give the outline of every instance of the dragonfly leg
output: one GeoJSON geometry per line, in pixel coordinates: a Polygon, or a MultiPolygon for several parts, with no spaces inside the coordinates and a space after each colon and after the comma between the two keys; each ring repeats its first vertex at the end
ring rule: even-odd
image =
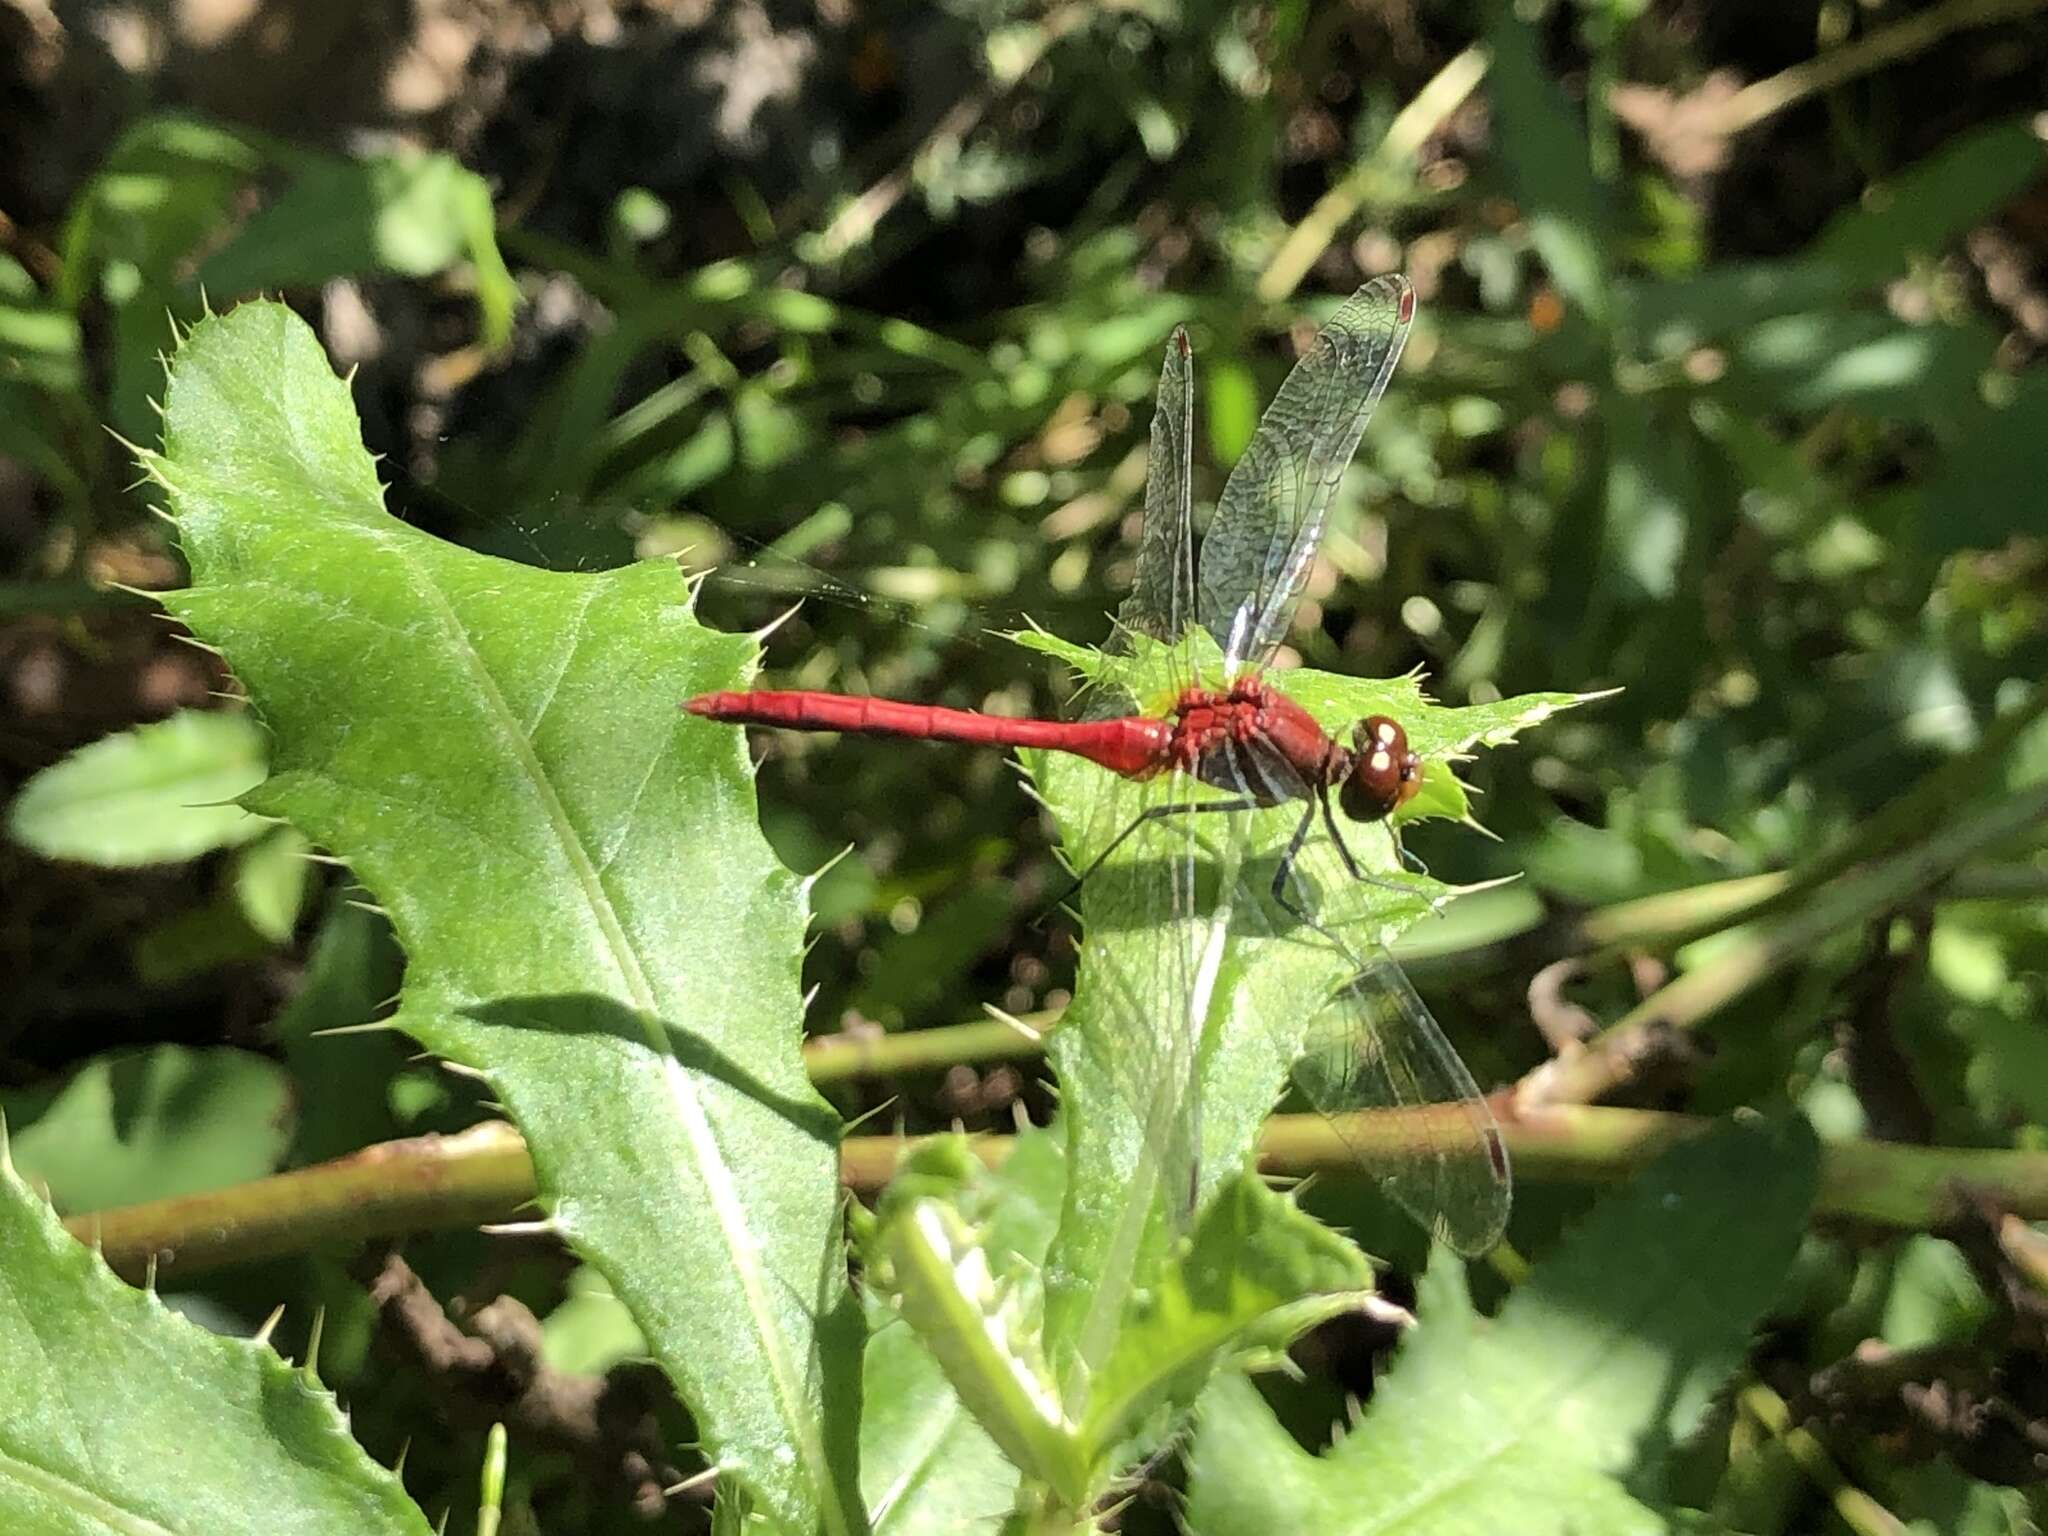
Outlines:
{"type": "MultiPolygon", "coordinates": [[[[1363,881],[1367,878],[1348,847],[1332,810],[1327,785],[1318,787],[1318,795],[1324,820],[1330,836],[1349,875],[1356,881],[1363,881]]],[[[1396,845],[1398,851],[1399,845],[1397,838],[1396,845]]]]}
{"type": "Polygon", "coordinates": [[[1425,877],[1429,876],[1429,871],[1425,863],[1407,848],[1390,822],[1388,828],[1393,848],[1401,865],[1415,873],[1425,877]]]}
{"type": "Polygon", "coordinates": [[[1139,814],[1081,871],[1052,904],[1055,909],[1066,904],[1082,886],[1125,841],[1147,824],[1173,816],[1209,813],[1230,813],[1259,809],[1259,802],[1249,794],[1214,800],[1154,806],[1139,814]]]}
{"type": "Polygon", "coordinates": [[[1298,905],[1290,896],[1290,889],[1296,874],[1296,860],[1314,823],[1316,811],[1316,797],[1311,797],[1276,869],[1270,893],[1278,906],[1302,924],[1323,931],[1305,909],[1305,904],[1298,905]]]}

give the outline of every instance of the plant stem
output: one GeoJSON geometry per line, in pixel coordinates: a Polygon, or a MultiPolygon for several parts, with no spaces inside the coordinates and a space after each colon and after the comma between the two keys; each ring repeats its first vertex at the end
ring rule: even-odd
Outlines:
{"type": "Polygon", "coordinates": [[[1711,960],[1657,990],[1583,1049],[1545,1063],[1525,1078],[1518,1097],[1523,1104],[1587,1103],[1605,1096],[1629,1081],[1657,1030],[1693,1027],[1786,966],[1807,956],[1822,940],[1926,894],[1967,859],[2013,841],[2048,817],[2048,782],[1996,800],[1988,808],[1858,873],[1820,887],[1804,904],[1769,921],[1751,920],[1738,940],[1711,960]]]}
{"type": "Polygon", "coordinates": [[[2044,0],[1951,0],[1946,4],[1913,14],[1748,86],[1729,98],[1704,124],[1705,129],[1722,137],[1740,133],[1773,115],[1812,96],[1830,91],[1894,62],[1924,51],[1952,31],[2018,18],[2040,8],[2044,0]]]}
{"type": "MultiPolygon", "coordinates": [[[[516,1220],[535,1192],[531,1166],[517,1131],[504,1122],[489,1122],[453,1136],[411,1138],[365,1149],[346,1158],[208,1193],[73,1216],[66,1223],[81,1240],[97,1241],[116,1272],[139,1281],[155,1260],[161,1275],[185,1277],[220,1267],[341,1242],[360,1243],[420,1231],[516,1220]]],[[[1823,1146],[1816,1215],[1887,1228],[1919,1231],[1939,1226],[1980,1198],[2024,1220],[2048,1220],[2048,1152],[1942,1148],[1851,1139],[1823,1146]]],[[[1503,1095],[1494,1101],[1519,1178],[1537,1183],[1602,1184],[1623,1180],[1674,1140],[1706,1130],[1711,1119],[1642,1110],[1565,1105],[1517,1112],[1503,1095]]],[[[1280,1176],[1343,1175],[1355,1169],[1359,1145],[1398,1148],[1430,1137],[1434,1109],[1366,1112],[1346,1131],[1319,1115],[1280,1115],[1268,1120],[1258,1148],[1261,1171],[1280,1176]]],[[[888,1182],[913,1140],[895,1136],[849,1137],[841,1147],[841,1179],[857,1192],[873,1193],[888,1182]]],[[[1000,1165],[1014,1141],[992,1135],[971,1144],[987,1164],[1000,1165]]]]}
{"type": "Polygon", "coordinates": [[[1858,1536],[1904,1536],[1907,1527],[1865,1491],[1850,1482],[1823,1444],[1803,1426],[1794,1422],[1789,1407],[1779,1395],[1763,1384],[1752,1384],[1739,1390],[1736,1398],[1741,1410],[1775,1439],[1806,1476],[1826,1495],[1837,1516],[1858,1536]]]}
{"type": "Polygon", "coordinates": [[[1483,47],[1472,45],[1450,59],[1393,120],[1380,144],[1325,193],[1289,233],[1256,282],[1256,293],[1263,302],[1277,303],[1289,297],[1344,224],[1359,210],[1375,185],[1397,171],[1407,171],[1424,141],[1467,99],[1486,74],[1490,61],[1483,47]]]}
{"type": "MultiPolygon", "coordinates": [[[[1424,935],[1396,941],[1392,952],[1412,977],[1425,982],[1467,980],[1509,969],[1527,969],[1561,955],[1588,952],[1596,959],[1624,952],[1666,953],[1771,899],[1793,879],[1786,872],[1772,872],[1697,885],[1615,904],[1581,914],[1547,913],[1531,901],[1528,914],[1460,948],[1438,949],[1424,935]]],[[[1015,1023],[991,1019],[903,1032],[815,1036],[805,1044],[805,1058],[814,1082],[824,1085],[861,1077],[888,1078],[939,1070],[953,1065],[1035,1059],[1042,1051],[1042,1038],[1059,1025],[1060,1012],[1049,1010],[1019,1016],[1015,1023]]],[[[2048,898],[2048,864],[1980,864],[1957,872],[1937,893],[1941,901],[2048,898]]]]}

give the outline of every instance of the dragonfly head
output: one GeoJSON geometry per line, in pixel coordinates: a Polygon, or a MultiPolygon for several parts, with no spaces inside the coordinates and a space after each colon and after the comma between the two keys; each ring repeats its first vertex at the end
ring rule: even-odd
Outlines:
{"type": "Polygon", "coordinates": [[[1402,725],[1388,716],[1371,716],[1360,721],[1353,732],[1353,762],[1339,789],[1339,802],[1346,816],[1356,822],[1384,820],[1419,791],[1422,781],[1422,762],[1410,748],[1402,725]]]}

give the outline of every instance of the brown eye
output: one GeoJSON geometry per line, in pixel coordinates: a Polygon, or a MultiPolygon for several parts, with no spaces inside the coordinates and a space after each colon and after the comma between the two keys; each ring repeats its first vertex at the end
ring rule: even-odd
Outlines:
{"type": "Polygon", "coordinates": [[[1383,819],[1420,791],[1422,772],[1420,761],[1409,747],[1403,727],[1388,716],[1373,716],[1360,721],[1353,734],[1354,763],[1339,792],[1340,804],[1348,819],[1367,822],[1383,819]]]}

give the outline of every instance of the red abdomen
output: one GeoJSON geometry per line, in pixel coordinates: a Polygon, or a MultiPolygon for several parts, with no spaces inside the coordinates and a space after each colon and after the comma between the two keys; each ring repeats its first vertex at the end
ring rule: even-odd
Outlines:
{"type": "Polygon", "coordinates": [[[1035,747],[1082,756],[1126,777],[1144,778],[1169,766],[1174,727],[1165,719],[1137,716],[1086,722],[1064,722],[991,716],[969,711],[813,691],[750,690],[708,693],[687,700],[683,707],[693,714],[723,722],[1009,747],[1035,747]]]}

